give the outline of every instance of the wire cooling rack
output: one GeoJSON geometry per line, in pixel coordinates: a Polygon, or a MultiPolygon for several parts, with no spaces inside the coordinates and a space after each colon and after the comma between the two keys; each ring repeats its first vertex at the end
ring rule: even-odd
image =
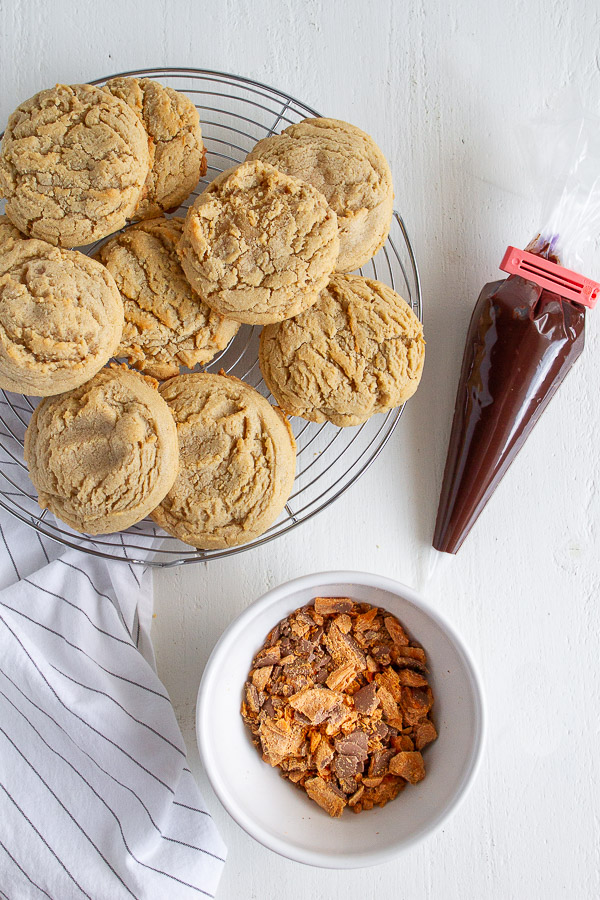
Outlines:
{"type": "MultiPolygon", "coordinates": [[[[41,511],[23,457],[24,434],[37,399],[0,390],[0,505],[43,535],[66,545],[100,557],[167,567],[232,555],[273,540],[327,508],[362,475],[379,455],[398,423],[404,407],[371,418],[361,426],[340,428],[329,423],[320,426],[295,417],[291,422],[297,445],[297,473],[293,489],[282,515],[267,532],[247,545],[226,550],[202,551],[188,546],[167,535],[149,519],[117,534],[90,537],[78,534],[55,518],[48,510],[41,511]]],[[[218,172],[242,162],[257,141],[307,117],[319,116],[316,111],[283,92],[246,78],[205,70],[166,68],[130,71],[119,75],[153,78],[191,97],[199,111],[208,164],[206,176],[178,213],[182,213],[218,172]]],[[[404,222],[396,211],[388,240],[380,253],[359,273],[388,283],[410,303],[418,317],[422,318],[422,301],[417,266],[404,222]]],[[[242,326],[228,347],[201,370],[217,372],[223,369],[249,383],[266,397],[271,397],[262,379],[258,361],[259,326],[242,326]]],[[[114,75],[91,82],[100,86],[114,75]]],[[[92,254],[98,244],[84,249],[92,254]]]]}

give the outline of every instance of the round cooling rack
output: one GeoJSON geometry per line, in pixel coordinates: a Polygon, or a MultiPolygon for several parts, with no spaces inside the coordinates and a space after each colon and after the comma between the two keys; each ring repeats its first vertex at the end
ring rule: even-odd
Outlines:
{"type": "MultiPolygon", "coordinates": [[[[37,399],[0,390],[0,506],[42,534],[65,545],[101,557],[162,567],[167,567],[233,555],[265,543],[288,532],[329,506],[369,468],[390,438],[402,414],[403,407],[373,417],[361,426],[340,428],[328,423],[321,426],[296,417],[290,420],[297,444],[297,473],[293,489],[282,515],[268,531],[247,545],[219,551],[200,551],[167,535],[148,518],[121,533],[91,537],[74,532],[46,510],[41,511],[23,457],[24,433],[37,399]]],[[[251,80],[219,72],[191,69],[166,68],[130,71],[119,75],[153,78],[191,97],[199,111],[208,164],[206,176],[179,211],[180,215],[218,173],[243,161],[257,141],[307,117],[319,116],[316,111],[283,92],[251,80]]],[[[409,302],[419,318],[423,316],[418,269],[402,216],[395,211],[388,240],[380,253],[359,272],[387,283],[409,302]]],[[[229,346],[201,370],[217,373],[222,369],[246,381],[270,399],[258,365],[259,326],[242,325],[229,346]]],[[[100,243],[82,249],[92,254],[100,243]]],[[[91,83],[101,85],[115,75],[91,83]]]]}

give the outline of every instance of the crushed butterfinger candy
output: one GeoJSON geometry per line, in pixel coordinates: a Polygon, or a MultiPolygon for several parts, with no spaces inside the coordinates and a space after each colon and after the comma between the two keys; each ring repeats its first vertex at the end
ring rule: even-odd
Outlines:
{"type": "Polygon", "coordinates": [[[355,813],[384,805],[397,796],[407,783],[415,784],[426,776],[421,750],[438,736],[430,715],[434,697],[428,682],[425,650],[413,641],[397,619],[381,608],[343,598],[318,598],[312,604],[292,612],[270,632],[262,648],[256,654],[245,686],[241,713],[264,760],[310,797],[333,818],[341,816],[346,806],[355,813]]]}

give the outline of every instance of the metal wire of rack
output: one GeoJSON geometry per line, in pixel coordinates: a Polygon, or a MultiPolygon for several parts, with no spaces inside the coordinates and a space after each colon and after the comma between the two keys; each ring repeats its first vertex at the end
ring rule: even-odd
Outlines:
{"type": "MultiPolygon", "coordinates": [[[[375,416],[360,426],[339,428],[329,423],[320,426],[295,417],[291,422],[297,445],[297,473],[292,493],[280,518],[262,536],[245,545],[224,550],[202,551],[188,546],[167,535],[148,518],[123,532],[92,537],[76,533],[46,510],[41,511],[23,457],[24,434],[37,399],[0,390],[0,506],[42,534],[62,544],[101,557],[161,567],[169,567],[233,555],[274,540],[324,510],[346,491],[374,462],[390,438],[402,414],[403,407],[375,416]]],[[[318,117],[319,113],[284,92],[249,79],[215,71],[177,68],[159,68],[125,72],[118,75],[153,78],[191,97],[199,111],[208,162],[207,174],[177,214],[181,214],[218,173],[241,162],[257,141],[307,117],[318,117]]],[[[359,273],[386,282],[410,303],[417,316],[422,319],[422,298],[416,261],[402,216],[395,211],[389,238],[381,251],[359,273]]],[[[215,373],[223,369],[249,383],[265,396],[270,397],[258,366],[258,326],[242,326],[230,345],[201,370],[215,373]]],[[[91,83],[101,85],[114,76],[106,76],[91,83]]],[[[83,249],[92,254],[98,244],[83,249]]]]}

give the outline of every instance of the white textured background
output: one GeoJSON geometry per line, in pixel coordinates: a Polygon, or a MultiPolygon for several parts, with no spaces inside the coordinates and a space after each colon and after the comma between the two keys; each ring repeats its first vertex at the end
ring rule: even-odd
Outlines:
{"type": "MultiPolygon", "coordinates": [[[[424,379],[389,446],[369,472],[335,506],[276,543],[234,558],[156,575],[155,639],[160,673],[172,697],[202,789],[231,850],[218,900],[301,900],[305,898],[405,900],[550,900],[600,897],[599,772],[600,672],[599,655],[600,437],[599,311],[589,315],[586,352],[559,392],[457,558],[438,568],[424,593],[451,618],[470,644],[482,670],[488,699],[489,741],[482,772],[465,804],[441,832],[393,864],[352,873],[317,871],[283,860],[253,842],[223,812],[200,771],[194,736],[195,696],[203,665],[219,633],[240,610],[270,587],[306,572],[345,567],[376,571],[423,588],[466,325],[480,286],[495,277],[506,244],[524,245],[536,230],[538,207],[530,191],[512,122],[542,110],[557,89],[573,84],[600,114],[600,8],[595,0],[511,0],[505,3],[368,0],[143,1],[0,0],[0,122],[18,102],[56,81],[77,82],[132,68],[171,65],[220,69],[259,79],[289,92],[325,114],[350,120],[372,134],[390,159],[398,204],[413,238],[423,282],[427,355],[424,379]]],[[[600,276],[600,259],[590,274],[600,276]]]]}

